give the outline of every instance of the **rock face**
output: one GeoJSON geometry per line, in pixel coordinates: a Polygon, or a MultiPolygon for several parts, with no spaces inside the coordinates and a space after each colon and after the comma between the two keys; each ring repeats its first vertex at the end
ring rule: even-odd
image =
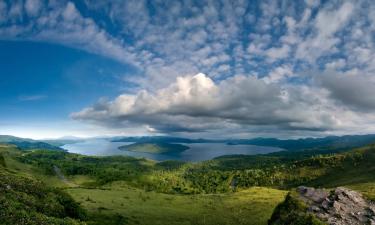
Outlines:
{"type": "Polygon", "coordinates": [[[374,203],[365,200],[361,194],[347,188],[339,187],[330,192],[322,189],[316,189],[302,186],[297,188],[300,199],[306,203],[308,207],[308,211],[316,215],[316,217],[330,225],[375,225],[375,207],[374,203]]]}

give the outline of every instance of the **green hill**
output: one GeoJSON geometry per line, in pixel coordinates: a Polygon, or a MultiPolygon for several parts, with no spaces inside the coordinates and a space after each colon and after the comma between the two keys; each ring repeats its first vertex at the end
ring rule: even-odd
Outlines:
{"type": "MultiPolygon", "coordinates": [[[[0,145],[0,167],[9,175],[33,180],[23,183],[30,183],[34,189],[49,193],[60,193],[62,187],[75,201],[80,203],[88,213],[87,224],[219,224],[220,220],[227,224],[265,224],[277,204],[283,200],[287,191],[301,185],[330,188],[337,186],[346,186],[363,193],[368,197],[374,199],[375,193],[375,145],[370,145],[342,153],[313,154],[297,153],[222,157],[209,161],[194,163],[171,161],[159,162],[125,156],[95,157],[76,154],[60,151],[38,150],[23,151],[8,145],[0,145]],[[31,181],[44,180],[49,186],[41,187],[31,181]],[[57,192],[53,191],[57,187],[57,192]]],[[[43,198],[34,202],[44,202],[43,198]]]]}
{"type": "Polygon", "coordinates": [[[9,225],[19,224],[32,225],[48,224],[53,225],[71,225],[86,224],[81,221],[86,219],[86,213],[74,199],[67,193],[59,189],[49,186],[44,183],[29,176],[23,175],[23,172],[18,172],[12,169],[8,169],[7,164],[12,165],[11,160],[7,161],[8,157],[4,157],[3,147],[2,145],[0,153],[0,224],[9,225]]]}
{"type": "Polygon", "coordinates": [[[64,151],[64,149],[63,149],[58,146],[44,142],[26,138],[21,138],[13,136],[7,135],[0,135],[0,143],[7,144],[15,145],[16,146],[20,149],[24,150],[37,149],[44,149],[51,150],[64,151]]]}
{"type": "MultiPolygon", "coordinates": [[[[26,152],[7,146],[3,146],[0,151],[8,170],[17,175],[14,176],[30,177],[23,183],[31,184],[30,188],[36,192],[42,192],[54,199],[54,195],[48,194],[50,189],[60,193],[61,189],[56,187],[62,187],[64,191],[70,194],[87,212],[87,218],[85,222],[92,225],[111,225],[132,224],[153,225],[203,224],[207,225],[222,224],[247,224],[251,225],[266,224],[267,219],[271,216],[274,207],[284,199],[285,191],[268,188],[255,187],[234,193],[181,195],[177,186],[170,186],[176,189],[171,193],[160,193],[168,189],[162,189],[156,182],[160,178],[172,183],[175,178],[172,171],[180,170],[186,163],[163,162],[157,163],[148,160],[122,156],[110,157],[90,157],[62,152],[37,150],[26,152]],[[54,170],[54,166],[58,167],[65,176],[64,180],[58,178],[54,170]],[[47,184],[34,185],[30,180],[45,179],[47,184]],[[166,173],[162,176],[156,176],[156,174],[166,173]]],[[[80,221],[67,218],[61,224],[74,224],[80,221]]],[[[46,204],[44,198],[35,198],[34,203],[46,204]]],[[[33,224],[34,219],[30,211],[30,221],[23,224],[33,224]]],[[[11,198],[6,198],[14,204],[19,203],[11,198]]],[[[43,208],[36,213],[46,213],[43,208]]],[[[16,219],[22,218],[22,215],[16,214],[16,219]]],[[[3,178],[0,183],[7,185],[3,178]]],[[[45,219],[49,221],[53,221],[50,217],[45,219]]],[[[34,220],[39,224],[43,224],[38,220],[34,220]]],[[[183,184],[177,181],[176,185],[183,184]]],[[[55,224],[49,222],[45,224],[55,224]]]]}
{"type": "Polygon", "coordinates": [[[120,150],[124,150],[138,152],[152,153],[156,154],[175,153],[179,153],[188,149],[189,149],[189,147],[181,144],[163,143],[135,143],[133,144],[121,146],[119,148],[120,150]]]}

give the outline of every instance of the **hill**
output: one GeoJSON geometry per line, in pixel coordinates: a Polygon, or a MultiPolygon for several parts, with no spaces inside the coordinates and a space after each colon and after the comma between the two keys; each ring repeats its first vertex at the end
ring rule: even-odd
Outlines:
{"type": "Polygon", "coordinates": [[[67,192],[88,211],[88,224],[166,224],[180,224],[184,222],[188,224],[218,224],[223,220],[227,224],[265,224],[277,203],[281,202],[287,191],[301,185],[330,188],[345,186],[361,192],[370,199],[375,198],[375,145],[369,145],[340,153],[329,151],[312,150],[249,156],[227,156],[204,162],[190,163],[175,161],[158,162],[125,156],[95,157],[76,154],[60,151],[38,150],[21,151],[14,147],[5,145],[0,148],[0,164],[5,166],[15,174],[37,180],[42,179],[52,187],[62,187],[67,192]],[[200,215],[216,215],[213,217],[203,217],[200,215]]]}
{"type": "MultiPolygon", "coordinates": [[[[45,189],[49,188],[62,187],[64,191],[69,193],[87,212],[86,223],[92,225],[120,225],[124,224],[161,225],[168,224],[172,225],[185,224],[209,225],[220,224],[245,224],[252,225],[265,224],[277,203],[282,201],[287,192],[270,188],[254,187],[234,193],[230,192],[218,194],[199,194],[181,195],[176,185],[175,190],[169,193],[160,193],[164,190],[157,187],[158,178],[173,182],[174,178],[168,171],[178,170],[185,164],[178,162],[167,162],[157,163],[147,160],[121,156],[111,157],[90,157],[63,152],[39,150],[24,152],[10,146],[4,146],[0,152],[8,169],[15,173],[45,180],[49,183],[44,185],[45,189]],[[61,173],[66,177],[62,180],[58,178],[54,168],[61,168],[61,173]],[[159,177],[155,177],[155,173],[165,174],[159,177]]],[[[38,187],[32,187],[37,190],[47,191],[38,187]]],[[[43,199],[35,201],[44,204],[43,199]]],[[[16,218],[22,218],[18,214],[16,218]]],[[[34,224],[30,222],[26,224],[34,224]]]]}
{"type": "Polygon", "coordinates": [[[37,149],[43,149],[52,150],[63,151],[65,150],[55,145],[44,142],[26,138],[21,138],[13,136],[7,135],[0,135],[0,143],[7,144],[12,144],[16,146],[20,149],[24,150],[37,149]]]}
{"type": "MultiPolygon", "coordinates": [[[[0,151],[0,224],[8,225],[19,224],[24,224],[37,225],[41,224],[62,225],[60,224],[71,225],[86,224],[81,220],[85,220],[86,216],[85,212],[71,196],[62,190],[49,186],[44,183],[29,176],[30,175],[24,176],[25,171],[19,172],[13,169],[13,163],[8,157],[4,157],[4,148],[11,149],[10,147],[1,146],[0,151]],[[7,165],[11,167],[9,169],[7,165]]],[[[17,151],[15,148],[10,151],[17,151]]]]}
{"type": "Polygon", "coordinates": [[[242,144],[257,145],[264,146],[279,147],[290,151],[313,150],[343,150],[362,146],[375,143],[375,134],[370,134],[368,135],[357,135],[335,136],[331,136],[320,138],[306,138],[298,139],[282,140],[274,138],[257,138],[253,139],[233,140],[226,142],[232,145],[242,144]]]}
{"type": "Polygon", "coordinates": [[[331,136],[320,138],[307,138],[283,140],[275,138],[265,138],[243,139],[220,139],[216,140],[208,139],[193,139],[177,137],[161,136],[126,137],[118,137],[112,138],[112,142],[124,142],[147,143],[226,143],[229,145],[254,145],[261,146],[278,147],[290,151],[301,151],[305,150],[318,151],[342,151],[370,144],[375,143],[375,134],[369,134],[367,135],[357,135],[335,136],[331,136]]]}
{"type": "Polygon", "coordinates": [[[179,153],[189,149],[189,147],[181,144],[161,143],[135,143],[133,144],[121,146],[119,148],[120,150],[124,150],[138,152],[152,153],[156,154],[175,153],[179,153]]]}

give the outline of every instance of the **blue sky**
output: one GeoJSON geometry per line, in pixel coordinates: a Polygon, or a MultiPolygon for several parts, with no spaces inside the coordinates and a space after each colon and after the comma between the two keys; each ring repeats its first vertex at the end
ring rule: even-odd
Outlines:
{"type": "Polygon", "coordinates": [[[375,129],[375,47],[375,3],[371,1],[321,1],[317,0],[283,1],[142,1],[110,1],[0,0],[0,133],[37,138],[48,138],[68,135],[83,136],[114,135],[172,135],[198,137],[236,137],[247,138],[260,136],[286,138],[365,133],[374,133],[375,129]]]}

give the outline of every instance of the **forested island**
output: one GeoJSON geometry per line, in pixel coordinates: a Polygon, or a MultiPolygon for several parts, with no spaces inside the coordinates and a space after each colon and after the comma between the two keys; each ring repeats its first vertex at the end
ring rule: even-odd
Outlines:
{"type": "Polygon", "coordinates": [[[157,143],[149,142],[143,143],[144,142],[140,143],[136,143],[127,145],[120,146],[119,149],[122,150],[138,152],[152,153],[156,154],[160,154],[171,153],[169,154],[175,153],[179,153],[189,149],[189,147],[181,144],[169,143],[157,143]]]}

